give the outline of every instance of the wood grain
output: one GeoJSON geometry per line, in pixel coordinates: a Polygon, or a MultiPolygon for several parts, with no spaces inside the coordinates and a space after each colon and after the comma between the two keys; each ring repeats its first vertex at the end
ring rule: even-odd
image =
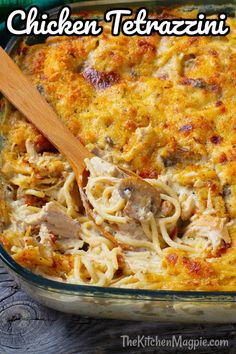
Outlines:
{"type": "Polygon", "coordinates": [[[229,347],[212,348],[198,348],[194,353],[214,353],[227,354],[236,353],[236,324],[218,325],[214,325],[208,324],[204,325],[149,322],[141,322],[114,320],[95,319],[69,315],[51,310],[31,300],[16,284],[4,268],[0,265],[0,354],[13,354],[13,353],[24,354],[28,353],[33,354],[82,354],[124,353],[128,352],[132,354],[141,353],[187,353],[194,352],[184,348],[181,349],[168,347],[155,349],[151,347],[138,349],[134,348],[126,349],[122,347],[122,335],[129,335],[131,339],[138,335],[154,336],[158,335],[160,339],[170,339],[172,335],[181,335],[185,338],[192,339],[199,339],[200,336],[210,339],[229,339],[229,347]]]}

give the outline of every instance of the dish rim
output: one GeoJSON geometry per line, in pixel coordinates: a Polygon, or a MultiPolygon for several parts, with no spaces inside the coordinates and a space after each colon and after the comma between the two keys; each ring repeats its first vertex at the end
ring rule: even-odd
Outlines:
{"type": "Polygon", "coordinates": [[[236,291],[199,291],[161,290],[135,289],[104,287],[89,285],[84,285],[65,283],[53,280],[36,274],[18,264],[3,247],[0,243],[0,258],[6,266],[22,278],[38,287],[47,289],[54,292],[63,291],[63,293],[75,293],[78,295],[104,297],[111,296],[115,297],[119,296],[122,298],[135,297],[141,299],[147,299],[153,301],[170,301],[176,300],[180,301],[197,300],[201,300],[204,302],[210,302],[219,301],[220,297],[222,302],[236,302],[236,291]]]}
{"type": "MultiPolygon", "coordinates": [[[[201,291],[193,290],[189,291],[175,290],[160,290],[138,289],[119,288],[109,287],[104,287],[89,285],[84,285],[65,283],[57,281],[38,275],[23,267],[14,260],[0,243],[0,260],[18,276],[40,288],[45,288],[50,291],[67,293],[81,295],[89,297],[109,297],[107,296],[119,297],[123,299],[129,297],[154,301],[172,301],[176,300],[181,301],[196,300],[206,302],[212,302],[221,300],[221,302],[232,302],[236,301],[236,291],[201,291]]],[[[87,1],[80,3],[67,4],[75,11],[81,9],[85,6],[91,5],[89,6],[113,5],[107,0],[102,0],[98,1],[87,1]]],[[[9,54],[12,53],[24,36],[12,36],[5,47],[5,51],[9,54]]],[[[120,4],[149,3],[153,3],[156,5],[163,6],[163,1],[123,0],[119,0],[116,4],[120,4]]],[[[61,6],[50,9],[47,12],[52,16],[56,14],[61,7],[61,6]]],[[[231,2],[223,5],[235,5],[231,2]]],[[[179,1],[183,5],[185,1],[179,1]]],[[[168,0],[165,5],[168,6],[168,0]]]]}

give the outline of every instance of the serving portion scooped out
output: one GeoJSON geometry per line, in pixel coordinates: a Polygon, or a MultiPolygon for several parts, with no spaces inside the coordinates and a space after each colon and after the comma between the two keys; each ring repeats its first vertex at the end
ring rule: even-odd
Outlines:
{"type": "Polygon", "coordinates": [[[114,243],[125,249],[131,249],[150,250],[155,252],[161,256],[163,251],[168,247],[192,252],[196,252],[196,242],[201,242],[203,249],[207,252],[217,252],[223,247],[231,242],[225,221],[227,220],[214,217],[214,211],[207,208],[205,216],[189,218],[188,223],[184,223],[181,217],[181,205],[177,194],[171,186],[163,182],[162,178],[158,179],[144,179],[126,173],[122,171],[115,166],[96,157],[85,160],[89,175],[87,178],[87,183],[81,193],[84,204],[88,213],[99,227],[100,231],[114,243]],[[191,231],[195,228],[199,228],[198,237],[193,232],[191,238],[191,231]],[[177,236],[181,234],[181,238],[177,236]]]}

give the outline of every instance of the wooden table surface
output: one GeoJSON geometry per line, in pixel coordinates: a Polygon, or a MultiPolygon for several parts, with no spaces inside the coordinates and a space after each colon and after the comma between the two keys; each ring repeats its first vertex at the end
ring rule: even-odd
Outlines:
{"type": "Polygon", "coordinates": [[[150,322],[141,322],[114,320],[95,319],[69,315],[51,310],[33,301],[24,293],[7,272],[0,264],[0,354],[10,354],[14,353],[23,354],[62,354],[83,353],[87,354],[118,353],[123,353],[127,352],[132,353],[188,353],[192,352],[197,353],[236,353],[236,324],[223,324],[225,325],[211,324],[181,324],[150,322]],[[138,335],[153,336],[157,336],[161,339],[170,339],[172,335],[181,335],[185,338],[190,339],[198,339],[202,337],[209,339],[228,339],[229,343],[229,347],[222,347],[218,348],[214,347],[206,348],[201,347],[194,351],[192,351],[185,347],[181,349],[168,347],[155,349],[152,347],[138,349],[134,347],[128,349],[122,348],[122,335],[128,335],[132,338],[138,335]]]}

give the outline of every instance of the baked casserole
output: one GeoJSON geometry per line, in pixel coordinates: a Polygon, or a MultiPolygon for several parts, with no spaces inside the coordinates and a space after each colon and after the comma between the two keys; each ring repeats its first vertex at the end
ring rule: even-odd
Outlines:
{"type": "MultiPolygon", "coordinates": [[[[110,25],[103,22],[104,32],[98,37],[48,37],[43,43],[30,45],[23,40],[15,57],[15,61],[53,108],[64,123],[83,144],[98,157],[87,165],[91,178],[88,192],[92,201],[99,204],[97,210],[98,224],[108,220],[112,223],[122,224],[116,243],[103,236],[92,219],[84,211],[73,171],[68,163],[43,135],[2,97],[1,104],[3,115],[1,129],[4,140],[1,156],[1,194],[0,205],[1,227],[1,241],[4,247],[19,264],[42,276],[67,283],[143,289],[227,291],[236,290],[235,264],[236,260],[236,107],[235,91],[236,79],[236,23],[233,17],[227,20],[231,30],[227,37],[161,37],[156,34],[149,37],[111,36],[110,25]],[[122,208],[128,204],[121,192],[117,196],[117,178],[111,164],[118,165],[135,172],[159,191],[160,201],[159,210],[150,214],[140,222],[130,222],[129,217],[121,215],[122,208]],[[100,184],[93,194],[93,181],[100,184]],[[103,194],[103,202],[97,194],[98,190],[103,194]]],[[[182,13],[180,7],[150,16],[164,18],[196,18],[196,11],[182,13]]],[[[145,198],[145,190],[140,197],[145,198]]]]}

